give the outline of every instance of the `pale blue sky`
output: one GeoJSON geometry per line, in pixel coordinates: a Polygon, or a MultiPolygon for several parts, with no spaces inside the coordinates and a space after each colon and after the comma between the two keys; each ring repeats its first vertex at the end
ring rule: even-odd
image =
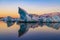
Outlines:
{"type": "Polygon", "coordinates": [[[18,13],[18,7],[20,7],[26,10],[27,12],[32,13],[42,13],[46,12],[44,13],[51,12],[57,12],[55,11],[60,12],[60,0],[0,0],[0,13],[2,13],[2,15],[5,13],[9,15],[11,14],[12,15],[13,12],[13,14],[16,13],[14,14],[18,13]],[[9,12],[10,14],[8,14],[9,12]],[[6,12],[3,12],[4,11],[6,12]],[[10,13],[10,12],[11,12],[11,13],[10,13]]]}

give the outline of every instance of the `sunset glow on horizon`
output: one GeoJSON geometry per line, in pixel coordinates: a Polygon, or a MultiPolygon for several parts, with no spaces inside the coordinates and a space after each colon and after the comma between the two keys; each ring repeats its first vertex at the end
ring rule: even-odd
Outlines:
{"type": "Polygon", "coordinates": [[[60,4],[59,0],[0,0],[0,17],[3,17],[10,16],[14,18],[20,17],[19,16],[18,11],[18,7],[20,7],[25,10],[30,14],[34,14],[41,15],[47,13],[56,12],[60,12],[60,5],[58,4],[60,4]]]}

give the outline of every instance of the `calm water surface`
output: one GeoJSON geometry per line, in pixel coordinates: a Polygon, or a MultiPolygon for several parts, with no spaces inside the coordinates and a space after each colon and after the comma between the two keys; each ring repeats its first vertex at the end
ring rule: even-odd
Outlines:
{"type": "MultiPolygon", "coordinates": [[[[19,37],[19,33],[18,30],[19,30],[21,25],[20,24],[18,25],[15,23],[13,23],[15,24],[9,27],[6,26],[8,25],[4,22],[0,22],[0,40],[60,40],[60,29],[56,30],[56,29],[45,26],[42,27],[38,26],[34,27],[36,28],[29,28],[29,30],[25,33],[19,37]]],[[[33,23],[32,27],[34,25],[33,23]]],[[[29,26],[28,24],[27,26],[29,26]]],[[[36,23],[36,25],[37,25],[37,24],[36,23]]]]}

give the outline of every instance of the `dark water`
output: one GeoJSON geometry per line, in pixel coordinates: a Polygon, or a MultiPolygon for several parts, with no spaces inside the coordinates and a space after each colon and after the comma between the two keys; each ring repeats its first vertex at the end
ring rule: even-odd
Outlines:
{"type": "Polygon", "coordinates": [[[17,23],[19,24],[14,23],[10,24],[12,23],[9,24],[9,23],[0,22],[0,40],[60,40],[60,29],[58,29],[58,30],[54,28],[54,25],[53,27],[49,27],[45,25],[41,27],[38,23],[17,23]],[[14,24],[14,25],[13,26],[13,24],[14,24]]]}

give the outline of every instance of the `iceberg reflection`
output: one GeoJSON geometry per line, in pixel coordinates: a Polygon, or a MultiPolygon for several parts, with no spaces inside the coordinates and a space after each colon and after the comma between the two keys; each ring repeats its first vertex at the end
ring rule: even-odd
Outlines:
{"type": "MultiPolygon", "coordinates": [[[[42,26],[38,23],[18,23],[20,24],[16,24],[20,26],[20,29],[18,31],[18,37],[20,37],[26,33],[27,31],[28,33],[29,28],[37,28],[39,26],[40,27],[44,27],[42,26]]],[[[56,30],[60,28],[60,23],[42,23],[45,24],[47,27],[51,28],[56,29],[56,30]]],[[[8,27],[12,26],[15,22],[6,22],[6,23],[8,27]]]]}
{"type": "Polygon", "coordinates": [[[20,28],[18,32],[18,37],[19,37],[26,33],[29,29],[29,26],[28,28],[27,23],[21,23],[20,26],[20,28]]]}
{"type": "Polygon", "coordinates": [[[15,22],[6,22],[8,27],[12,26],[15,22]]]}
{"type": "Polygon", "coordinates": [[[35,23],[31,24],[33,23],[20,23],[20,28],[18,32],[18,35],[19,37],[26,33],[29,29],[29,28],[33,28],[37,27],[37,24],[35,23]]]}

